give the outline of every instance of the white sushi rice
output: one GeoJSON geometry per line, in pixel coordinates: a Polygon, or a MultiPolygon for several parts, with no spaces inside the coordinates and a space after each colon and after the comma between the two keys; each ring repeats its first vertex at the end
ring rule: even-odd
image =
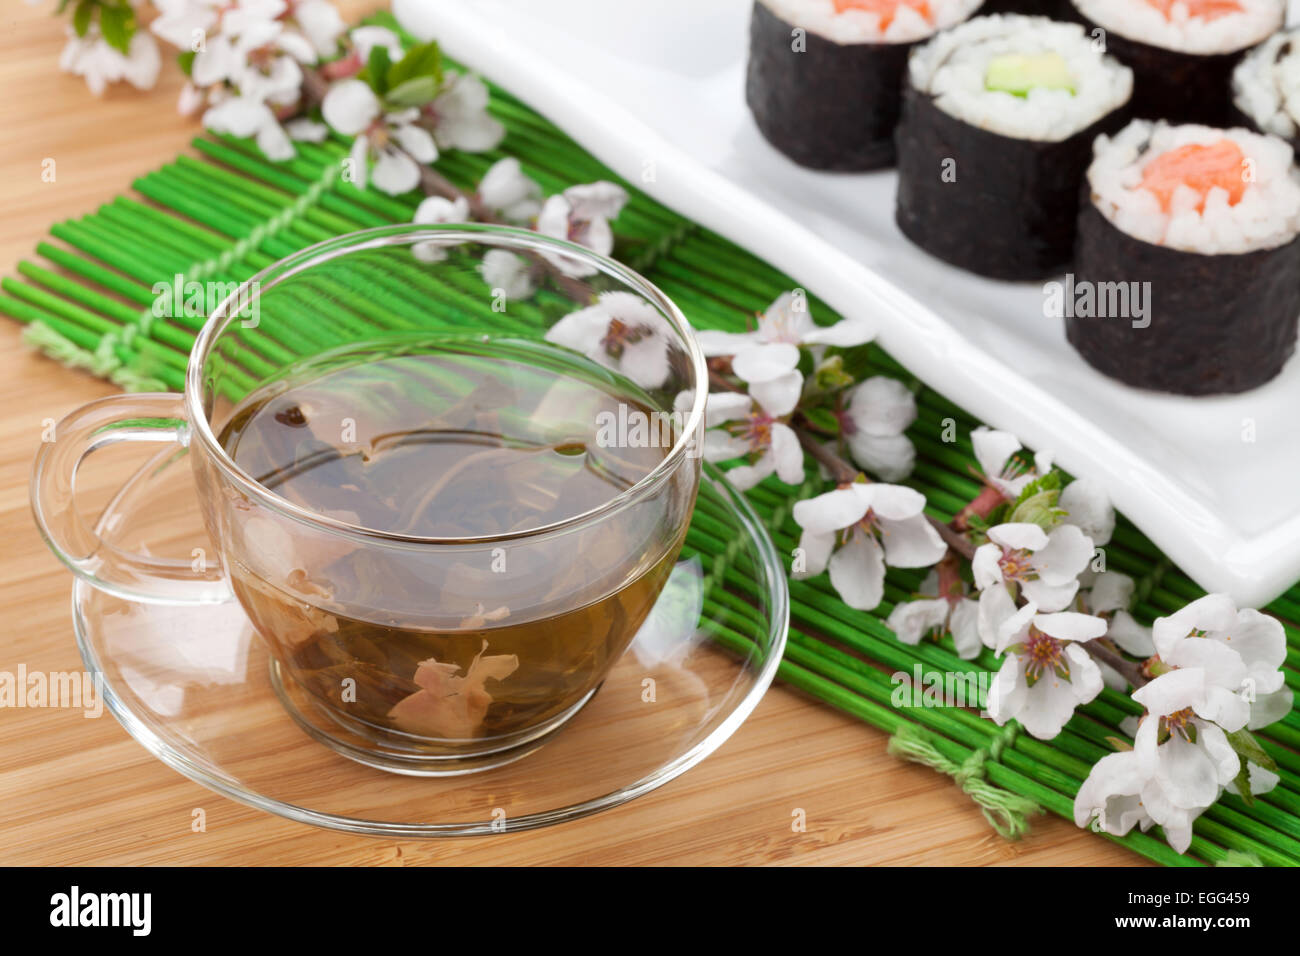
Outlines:
{"type": "Polygon", "coordinates": [[[1097,51],[1079,24],[1055,22],[1046,18],[1010,14],[978,17],[943,33],[913,51],[908,61],[911,84],[919,91],[930,94],[939,109],[971,125],[1013,138],[1053,142],[1069,138],[1129,101],[1133,83],[1132,71],[1097,51]],[[1075,90],[1035,88],[1023,96],[986,88],[986,76],[991,59],[1005,55],[1037,55],[1056,52],[1064,60],[1075,90]]]}
{"type": "Polygon", "coordinates": [[[1293,239],[1300,229],[1300,180],[1293,164],[1292,148],[1282,140],[1241,129],[1222,130],[1198,125],[1173,125],[1136,119],[1112,138],[1099,135],[1094,146],[1094,160],[1086,173],[1095,207],[1120,230],[1140,240],[1180,250],[1208,254],[1236,254],[1277,247],[1293,239]],[[1167,213],[1154,193],[1142,186],[1143,171],[1150,162],[1167,152],[1189,144],[1212,145],[1226,138],[1236,143],[1249,163],[1243,165],[1243,177],[1249,176],[1243,196],[1232,206],[1227,192],[1216,185],[1204,197],[1204,211],[1197,211],[1203,197],[1195,190],[1180,185],[1173,193],[1167,213]]]}
{"type": "Polygon", "coordinates": [[[1263,131],[1292,139],[1300,133],[1300,31],[1295,29],[1275,35],[1249,53],[1237,66],[1233,75],[1233,94],[1235,105],[1263,131]]]}
{"type": "Polygon", "coordinates": [[[966,19],[980,6],[983,0],[926,0],[934,21],[928,20],[912,7],[900,2],[894,17],[885,31],[880,30],[881,17],[874,13],[859,9],[846,9],[843,13],[837,12],[834,0],[758,0],[780,19],[839,44],[876,43],[906,43],[923,39],[966,19]]]}
{"type": "Polygon", "coordinates": [[[1092,23],[1128,39],[1175,51],[1201,55],[1235,52],[1257,44],[1282,27],[1285,16],[1285,0],[1236,0],[1243,10],[1210,19],[1190,16],[1187,4],[1175,2],[1168,17],[1149,0],[1073,0],[1077,9],[1092,23]]]}

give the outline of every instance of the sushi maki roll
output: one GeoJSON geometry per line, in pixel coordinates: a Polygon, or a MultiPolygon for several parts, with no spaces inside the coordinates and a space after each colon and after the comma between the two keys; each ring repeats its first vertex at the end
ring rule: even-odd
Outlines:
{"type": "Polygon", "coordinates": [[[1276,376],[1294,349],[1300,312],[1300,191],[1291,148],[1284,140],[1239,129],[1225,130],[1196,125],[1173,126],[1136,120],[1113,138],[1099,137],[1087,176],[1091,200],[1081,210],[1074,287],[1092,293],[1092,304],[1085,310],[1067,302],[1066,329],[1069,342],[1093,367],[1123,382],[1140,387],[1190,395],[1244,392],[1276,376]],[[1112,307],[1128,301],[1128,310],[1112,307]]]}
{"type": "Polygon", "coordinates": [[[1233,104],[1236,111],[1235,122],[1249,126],[1259,132],[1276,135],[1289,141],[1294,149],[1300,149],[1300,30],[1293,29],[1275,35],[1245,56],[1234,70],[1232,85],[1233,104]]]}
{"type": "Polygon", "coordinates": [[[898,118],[900,87],[911,47],[942,29],[967,19],[979,6],[982,0],[754,0],[746,83],[746,99],[760,133],[777,149],[799,165],[821,170],[860,171],[892,166],[895,158],[893,132],[898,118]]]}
{"type": "Polygon", "coordinates": [[[899,175],[896,220],[903,233],[917,245],[944,261],[987,277],[1017,280],[1042,278],[1060,269],[1071,259],[1082,179],[1096,135],[1122,127],[1132,85],[1132,72],[1096,50],[1080,25],[1016,15],[979,17],[939,35],[912,53],[897,138],[899,175]]]}
{"type": "Polygon", "coordinates": [[[1231,74],[1243,55],[1282,27],[1285,15],[1285,0],[1073,0],[1073,12],[1091,33],[1100,28],[1107,51],[1135,71],[1134,115],[1138,117],[1215,126],[1231,126],[1231,74]]]}

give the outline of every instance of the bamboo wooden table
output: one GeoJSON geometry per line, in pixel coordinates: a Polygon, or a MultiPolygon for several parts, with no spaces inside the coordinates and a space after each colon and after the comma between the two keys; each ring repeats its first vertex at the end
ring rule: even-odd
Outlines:
{"type": "MultiPolygon", "coordinates": [[[[777,685],[736,735],[702,765],[648,796],[593,818],[540,831],[455,842],[390,842],[311,829],[231,802],[176,774],[145,752],[110,716],[88,721],[75,709],[0,709],[0,864],[752,864],[1133,864],[1138,857],[1057,818],[1036,817],[1030,837],[1012,844],[994,834],[973,803],[946,777],[887,755],[885,734],[777,685]],[[207,832],[191,832],[193,809],[206,811],[207,832]],[[807,832],[792,832],[793,809],[807,811],[807,832]]],[[[85,213],[124,190],[132,179],[182,151],[197,127],[174,112],[180,74],[166,61],[158,88],[148,92],[113,87],[101,101],[91,97],[81,81],[56,69],[64,28],[47,3],[35,9],[7,0],[0,16],[0,124],[0,274],[9,275],[56,220],[85,213]],[[55,182],[42,182],[42,161],[55,160],[55,182]]],[[[80,669],[69,615],[70,576],[44,547],[30,517],[26,483],[44,421],[113,391],[113,387],[32,353],[20,343],[18,325],[4,318],[0,323],[0,595],[6,642],[0,650],[0,671],[80,669]]],[[[376,6],[373,0],[349,0],[339,5],[353,18],[376,6]]],[[[106,494],[116,476],[94,472],[89,492],[106,494]]]]}

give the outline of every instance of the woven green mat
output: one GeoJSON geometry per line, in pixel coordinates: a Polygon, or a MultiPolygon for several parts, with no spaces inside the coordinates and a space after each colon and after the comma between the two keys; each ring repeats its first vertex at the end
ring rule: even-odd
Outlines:
{"type": "MultiPolygon", "coordinates": [[[[133,190],[83,217],[56,224],[36,251],[41,260],[20,262],[18,276],[0,279],[0,312],[28,325],[29,340],[55,358],[133,389],[180,389],[189,348],[202,318],[142,320],[154,302],[153,285],[183,273],[187,279],[244,280],[269,264],[318,241],[362,228],[409,221],[420,196],[390,197],[358,189],[336,176],[347,142],[301,143],[297,159],[281,164],[268,163],[250,142],[205,135],[193,141],[198,157],[184,156],[134,181],[133,190]]],[[[924,572],[889,568],[884,602],[871,614],[852,610],[838,599],[825,576],[791,583],[792,630],[779,675],[784,682],[893,735],[891,751],[949,774],[1006,837],[1022,834],[1039,808],[1072,820],[1073,797],[1095,761],[1114,750],[1107,740],[1138,707],[1128,696],[1108,690],[1077,712],[1060,736],[1046,743],[983,719],[974,709],[892,706],[893,672],[947,675],[997,671],[999,664],[987,649],[974,662],[959,659],[949,638],[912,647],[902,644],[883,623],[896,602],[914,595],[924,572]]],[[[696,327],[738,331],[796,281],[626,184],[632,199],[615,223],[616,256],[651,279],[675,300],[696,327]]],[[[1112,839],[1161,864],[1194,865],[1258,861],[1270,865],[1300,865],[1300,713],[1294,712],[1259,736],[1282,773],[1279,787],[1249,804],[1229,793],[1197,820],[1189,853],[1179,856],[1154,832],[1112,839]]],[[[915,389],[920,414],[908,434],[918,450],[915,471],[906,483],[926,494],[932,514],[947,521],[981,489],[968,435],[979,422],[920,382],[876,346],[856,353],[856,372],[892,374],[915,389]],[[941,441],[948,418],[957,424],[957,442],[941,441]]],[[[516,156],[549,195],[576,183],[619,178],[509,92],[493,87],[492,111],[509,132],[497,151],[484,154],[446,153],[435,166],[459,187],[471,190],[488,167],[504,155],[516,156]]],[[[1134,615],[1146,624],[1203,593],[1122,516],[1107,552],[1108,566],[1138,581],[1134,615]]],[[[813,468],[796,493],[772,478],[748,494],[787,561],[800,533],[790,514],[793,501],[824,490],[813,468]]],[[[1300,591],[1297,586],[1268,608],[1287,625],[1286,683],[1300,690],[1300,591]]],[[[824,323],[837,318],[823,303],[811,299],[812,312],[824,323]]],[[[708,551],[707,516],[699,516],[701,550],[708,551]]],[[[744,642],[743,634],[721,634],[723,644],[744,642]]]]}

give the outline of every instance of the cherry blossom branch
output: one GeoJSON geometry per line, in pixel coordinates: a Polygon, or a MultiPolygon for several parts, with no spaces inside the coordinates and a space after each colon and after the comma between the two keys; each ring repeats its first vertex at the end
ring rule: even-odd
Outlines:
{"type": "Polygon", "coordinates": [[[1081,645],[1085,651],[1097,661],[1106,664],[1116,671],[1130,683],[1136,690],[1151,681],[1145,674],[1141,663],[1129,660],[1099,641],[1084,641],[1081,645]]]}
{"type": "MultiPolygon", "coordinates": [[[[795,427],[795,431],[804,450],[823,466],[837,484],[850,484],[861,478],[861,472],[819,441],[803,427],[795,427]]],[[[973,558],[975,551],[973,543],[958,530],[934,517],[926,515],[928,521],[951,551],[964,557],[968,560],[973,558]]]]}
{"type": "Polygon", "coordinates": [[[970,526],[969,521],[973,517],[987,518],[1006,498],[998,488],[990,484],[986,484],[975,498],[963,508],[954,518],[952,524],[954,528],[963,531],[968,530],[970,526]]]}
{"type": "MultiPolygon", "coordinates": [[[[432,167],[419,161],[396,142],[390,142],[389,147],[411,159],[419,171],[421,191],[427,196],[437,196],[451,201],[464,200],[473,221],[495,225],[512,225],[502,219],[475,194],[466,193],[432,167]]],[[[529,253],[529,258],[555,281],[556,285],[575,302],[590,302],[596,295],[588,283],[567,275],[553,263],[538,254],[529,253]]],[[[306,113],[320,106],[329,90],[331,83],[318,68],[304,68],[300,112],[306,113]]]]}
{"type": "MultiPolygon", "coordinates": [[[[432,167],[417,161],[406,150],[394,143],[392,147],[412,159],[419,169],[421,190],[427,196],[441,197],[450,201],[464,200],[469,210],[471,219],[481,223],[496,225],[512,225],[499,217],[475,194],[466,193],[432,167]]],[[[537,253],[525,253],[543,272],[550,276],[559,288],[574,302],[591,302],[596,296],[591,286],[580,279],[566,274],[554,263],[537,253]]]]}
{"type": "Polygon", "coordinates": [[[300,100],[300,113],[308,113],[321,105],[330,86],[330,81],[323,75],[319,69],[303,66],[301,68],[303,77],[302,90],[300,100]]]}

